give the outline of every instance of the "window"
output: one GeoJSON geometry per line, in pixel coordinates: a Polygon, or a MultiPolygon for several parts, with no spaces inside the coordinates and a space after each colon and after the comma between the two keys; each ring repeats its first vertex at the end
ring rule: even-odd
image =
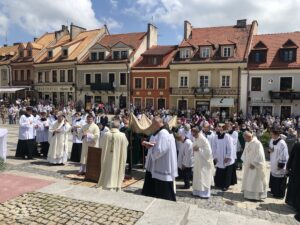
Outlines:
{"type": "Polygon", "coordinates": [[[52,73],[52,82],[57,82],[57,70],[53,70],[52,73]]]}
{"type": "Polygon", "coordinates": [[[208,47],[204,47],[202,48],[201,49],[201,58],[206,58],[210,57],[210,48],[208,47]]]}
{"type": "Polygon", "coordinates": [[[68,55],[68,49],[63,49],[62,55],[63,57],[67,57],[68,55]]]}
{"type": "Polygon", "coordinates": [[[68,71],[68,82],[73,82],[73,70],[71,69],[69,70],[68,71]]]}
{"type": "Polygon", "coordinates": [[[104,60],[104,55],[105,57],[104,53],[105,52],[98,52],[98,60],[104,60]]]}
{"type": "Polygon", "coordinates": [[[65,70],[60,70],[60,82],[65,82],[65,70]]]}
{"type": "Polygon", "coordinates": [[[266,60],[266,53],[263,51],[256,51],[252,53],[252,61],[256,63],[258,63],[265,62],[266,60]]]}
{"type": "Polygon", "coordinates": [[[202,74],[199,78],[199,87],[208,87],[209,85],[209,76],[203,75],[202,74]]]}
{"type": "Polygon", "coordinates": [[[157,65],[157,57],[153,57],[153,65],[157,65]]]}
{"type": "Polygon", "coordinates": [[[24,70],[21,70],[21,81],[24,81],[25,80],[24,75],[24,70]]]}
{"type": "Polygon", "coordinates": [[[164,98],[159,98],[157,101],[157,107],[158,109],[162,109],[166,108],[165,103],[166,103],[164,98]]]}
{"type": "Polygon", "coordinates": [[[49,71],[45,71],[45,82],[49,82],[50,77],[49,76],[49,71]]]}
{"type": "Polygon", "coordinates": [[[190,49],[182,49],[181,52],[181,58],[186,59],[186,58],[190,58],[190,49]]]}
{"type": "Polygon", "coordinates": [[[178,100],[178,104],[177,108],[181,110],[186,110],[187,108],[187,100],[183,100],[185,99],[181,100],[178,100]]]}
{"type": "Polygon", "coordinates": [[[91,83],[91,74],[85,74],[85,83],[86,85],[90,85],[91,83]]]}
{"type": "Polygon", "coordinates": [[[31,79],[31,71],[29,70],[27,70],[27,79],[31,79]]]}
{"type": "Polygon", "coordinates": [[[115,80],[115,74],[113,73],[109,73],[109,82],[110,84],[114,84],[115,80]]]}
{"type": "Polygon", "coordinates": [[[259,77],[252,77],[251,80],[251,91],[261,91],[261,78],[259,77]]]}
{"type": "Polygon", "coordinates": [[[96,73],[95,76],[95,83],[98,84],[96,83],[101,83],[101,73],[96,73]]]}
{"type": "Polygon", "coordinates": [[[134,98],[134,104],[136,108],[140,109],[142,104],[142,99],[140,98],[134,98]]]}
{"type": "Polygon", "coordinates": [[[32,57],[32,49],[29,49],[28,52],[28,57],[32,57]]]}
{"type": "Polygon", "coordinates": [[[223,75],[221,78],[221,87],[230,87],[230,76],[228,75],[223,75]]]}
{"type": "Polygon", "coordinates": [[[150,108],[154,106],[154,102],[153,98],[146,98],[145,101],[145,107],[149,109],[150,108]]]}
{"type": "Polygon", "coordinates": [[[283,50],[282,57],[283,61],[288,62],[296,61],[295,60],[295,55],[296,51],[293,49],[289,49],[291,50],[283,50]]]}
{"type": "Polygon", "coordinates": [[[43,73],[42,72],[38,72],[38,83],[42,83],[43,81],[43,73]]]}
{"type": "Polygon", "coordinates": [[[179,87],[188,87],[188,76],[180,76],[179,87]]]}
{"type": "Polygon", "coordinates": [[[142,87],[142,78],[135,78],[134,81],[134,85],[135,89],[141,89],[142,87]]]}
{"type": "Polygon", "coordinates": [[[18,80],[18,70],[14,70],[14,80],[18,80]]]}
{"type": "Polygon", "coordinates": [[[121,51],[121,59],[127,59],[128,57],[128,51],[121,51]]]}
{"type": "Polygon", "coordinates": [[[120,73],[120,85],[126,85],[126,73],[120,73]]]}
{"type": "Polygon", "coordinates": [[[19,51],[19,56],[22,57],[24,57],[24,51],[22,50],[19,51]]]}
{"type": "Polygon", "coordinates": [[[223,50],[223,57],[231,57],[231,47],[224,47],[223,50]]]}
{"type": "Polygon", "coordinates": [[[113,59],[120,59],[119,54],[120,56],[119,52],[120,53],[119,51],[113,51],[113,59]]]}
{"type": "Polygon", "coordinates": [[[260,106],[252,106],[252,115],[260,115],[260,106]]]}
{"type": "Polygon", "coordinates": [[[48,57],[49,59],[53,57],[53,51],[51,50],[49,51],[48,52],[48,57]]]}
{"type": "Polygon", "coordinates": [[[165,89],[165,78],[158,78],[158,89],[165,89]]]}
{"type": "Polygon", "coordinates": [[[281,77],[280,80],[280,91],[287,91],[292,89],[292,85],[293,79],[292,77],[281,77]]]}
{"type": "Polygon", "coordinates": [[[146,78],[146,88],[149,89],[153,89],[154,87],[154,79],[152,78],[146,78]]]}
{"type": "Polygon", "coordinates": [[[97,53],[96,52],[92,52],[91,55],[91,61],[96,61],[97,59],[97,53]]]}

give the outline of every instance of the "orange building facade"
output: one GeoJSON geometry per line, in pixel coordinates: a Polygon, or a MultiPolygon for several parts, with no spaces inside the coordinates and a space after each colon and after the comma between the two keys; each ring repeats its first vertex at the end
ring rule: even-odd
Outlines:
{"type": "Polygon", "coordinates": [[[130,87],[130,96],[131,102],[135,108],[140,110],[147,109],[151,109],[155,110],[160,109],[169,109],[169,98],[170,90],[169,86],[170,82],[170,73],[169,64],[173,57],[176,52],[177,46],[154,46],[143,53],[140,58],[132,68],[131,72],[130,87]]]}

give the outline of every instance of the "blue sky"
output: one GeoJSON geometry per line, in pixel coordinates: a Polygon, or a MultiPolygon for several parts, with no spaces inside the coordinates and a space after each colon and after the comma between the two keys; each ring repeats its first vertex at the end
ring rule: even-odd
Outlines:
{"type": "Polygon", "coordinates": [[[15,42],[26,42],[46,32],[52,32],[60,28],[62,24],[68,24],[72,23],[91,29],[103,26],[103,24],[107,24],[111,33],[122,33],[146,31],[147,27],[147,23],[152,22],[159,28],[159,44],[179,44],[182,38],[183,32],[183,21],[187,19],[191,22],[194,27],[203,27],[212,26],[231,25],[235,24],[237,19],[247,19],[248,23],[257,19],[259,26],[259,33],[263,33],[286,32],[300,30],[300,0],[261,0],[259,1],[247,0],[142,0],[0,0],[0,45],[6,44],[6,38],[9,45],[15,42]]]}

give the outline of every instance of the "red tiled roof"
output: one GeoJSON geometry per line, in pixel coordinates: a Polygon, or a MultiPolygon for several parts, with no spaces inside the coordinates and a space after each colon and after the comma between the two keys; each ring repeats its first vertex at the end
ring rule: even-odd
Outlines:
{"type": "Polygon", "coordinates": [[[132,69],[164,69],[168,68],[171,61],[175,55],[177,51],[177,47],[179,46],[155,46],[151,48],[143,53],[142,55],[133,66],[132,69]],[[155,65],[150,65],[146,63],[145,63],[144,59],[150,56],[159,56],[163,57],[162,62],[161,64],[155,65]]]}
{"type": "MultiPolygon", "coordinates": [[[[247,25],[245,28],[241,28],[234,26],[206,27],[208,28],[193,28],[192,31],[191,38],[182,41],[179,47],[191,46],[205,46],[212,45],[214,46],[231,44],[236,46],[235,53],[234,51],[234,56],[229,58],[225,59],[225,61],[239,61],[244,60],[245,53],[246,53],[249,36],[251,35],[251,25],[247,25]]],[[[219,50],[217,48],[216,50],[208,61],[212,61],[220,58],[213,55],[219,50]]]]}
{"type": "Polygon", "coordinates": [[[297,48],[297,46],[300,46],[300,32],[293,32],[289,33],[282,33],[268,34],[254,35],[252,45],[252,51],[256,45],[260,42],[264,43],[266,46],[267,53],[266,62],[262,63],[258,63],[252,62],[250,59],[248,65],[249,69],[268,69],[283,68],[281,69],[288,68],[300,68],[300,51],[298,48],[297,51],[296,62],[283,62],[280,58],[279,50],[283,48],[284,47],[290,48],[289,46],[285,46],[285,45],[289,40],[293,43],[295,44],[294,48],[297,48]]]}
{"type": "Polygon", "coordinates": [[[143,56],[150,55],[165,55],[169,53],[175,49],[176,49],[177,46],[169,45],[171,46],[167,45],[165,46],[161,46],[157,45],[159,46],[154,46],[147,50],[143,53],[142,54],[143,56]]]}
{"type": "Polygon", "coordinates": [[[133,49],[137,49],[140,45],[143,39],[143,38],[146,34],[146,32],[137,32],[139,33],[135,33],[117,34],[107,35],[98,42],[101,45],[107,48],[110,48],[119,42],[122,42],[127,45],[133,47],[133,49]]]}

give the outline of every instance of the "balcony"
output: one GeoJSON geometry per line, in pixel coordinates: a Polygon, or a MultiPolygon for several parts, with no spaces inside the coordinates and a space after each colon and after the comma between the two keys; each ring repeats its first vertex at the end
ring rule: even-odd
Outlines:
{"type": "Polygon", "coordinates": [[[175,95],[194,95],[195,97],[198,96],[205,96],[224,95],[237,95],[238,93],[238,89],[236,88],[221,88],[203,87],[197,87],[185,88],[181,88],[175,87],[177,88],[170,88],[170,94],[175,95]]]}
{"type": "Polygon", "coordinates": [[[18,80],[13,80],[12,83],[13,86],[29,86],[33,85],[33,81],[31,80],[22,80],[24,81],[18,80]]]}
{"type": "Polygon", "coordinates": [[[92,91],[114,91],[115,89],[112,83],[91,83],[90,86],[92,91]]]}
{"type": "Polygon", "coordinates": [[[284,100],[290,100],[292,102],[294,100],[300,100],[300,92],[298,91],[299,92],[293,91],[269,91],[270,96],[271,100],[281,100],[281,102],[284,100]]]}

